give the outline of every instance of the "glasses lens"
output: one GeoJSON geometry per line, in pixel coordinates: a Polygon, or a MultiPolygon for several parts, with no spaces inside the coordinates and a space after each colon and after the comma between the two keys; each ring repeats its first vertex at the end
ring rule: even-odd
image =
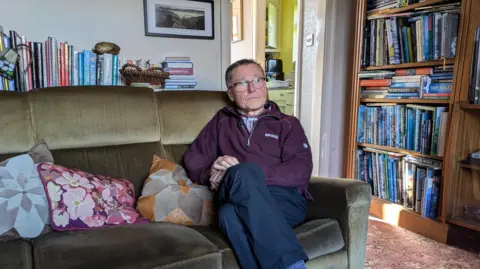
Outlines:
{"type": "Polygon", "coordinates": [[[252,81],[254,87],[258,88],[258,87],[262,86],[263,80],[263,78],[257,78],[252,81]]]}
{"type": "Polygon", "coordinates": [[[237,83],[236,86],[237,91],[245,91],[248,87],[248,82],[246,81],[241,81],[237,83]]]}

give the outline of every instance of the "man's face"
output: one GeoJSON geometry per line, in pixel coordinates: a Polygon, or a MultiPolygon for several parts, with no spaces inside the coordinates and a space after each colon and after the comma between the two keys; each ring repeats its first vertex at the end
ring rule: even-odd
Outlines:
{"type": "Polygon", "coordinates": [[[247,111],[255,111],[261,109],[265,104],[267,100],[267,90],[263,72],[257,65],[251,64],[240,66],[234,69],[232,73],[231,87],[228,92],[230,97],[240,109],[247,111]]]}

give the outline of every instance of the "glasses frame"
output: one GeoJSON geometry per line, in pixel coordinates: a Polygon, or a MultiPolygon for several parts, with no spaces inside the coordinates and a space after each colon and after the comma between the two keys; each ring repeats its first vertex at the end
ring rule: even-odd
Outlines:
{"type": "Polygon", "coordinates": [[[264,77],[260,77],[250,80],[244,80],[237,82],[233,84],[229,87],[227,88],[230,90],[236,88],[234,89],[238,92],[244,92],[248,90],[248,86],[251,85],[252,88],[258,89],[265,84],[266,80],[266,78],[264,77]],[[240,90],[236,89],[240,84],[244,84],[242,83],[247,83],[247,87],[243,90],[240,90]],[[255,86],[253,81],[259,79],[261,83],[261,86],[255,86]]]}

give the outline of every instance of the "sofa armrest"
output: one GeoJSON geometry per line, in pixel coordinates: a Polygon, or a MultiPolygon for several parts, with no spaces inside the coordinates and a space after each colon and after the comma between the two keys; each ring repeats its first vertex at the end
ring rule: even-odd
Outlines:
{"type": "Polygon", "coordinates": [[[368,226],[368,220],[371,198],[371,188],[367,183],[357,180],[349,179],[313,177],[310,182],[309,190],[312,195],[314,200],[308,205],[307,220],[315,219],[330,218],[338,221],[344,237],[348,258],[349,269],[358,268],[364,268],[366,249],[366,242],[368,226]]]}

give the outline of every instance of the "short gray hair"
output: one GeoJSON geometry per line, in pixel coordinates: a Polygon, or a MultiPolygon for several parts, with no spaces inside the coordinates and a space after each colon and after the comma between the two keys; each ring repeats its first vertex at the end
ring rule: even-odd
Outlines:
{"type": "Polygon", "coordinates": [[[232,80],[232,75],[234,70],[238,67],[251,64],[255,65],[262,71],[263,75],[264,76],[265,76],[265,72],[262,66],[254,60],[252,59],[241,59],[230,65],[227,69],[225,75],[225,80],[227,87],[229,87],[232,80]]]}

